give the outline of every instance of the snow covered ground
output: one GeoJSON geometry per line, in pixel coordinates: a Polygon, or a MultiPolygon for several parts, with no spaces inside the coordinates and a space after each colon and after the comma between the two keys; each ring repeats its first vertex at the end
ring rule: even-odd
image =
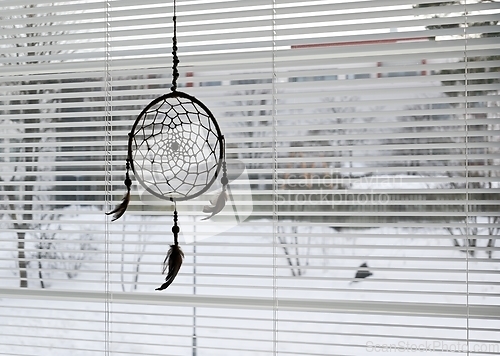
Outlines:
{"type": "MultiPolygon", "coordinates": [[[[467,304],[466,279],[470,282],[468,300],[471,305],[500,305],[500,273],[497,251],[490,260],[483,252],[469,259],[467,277],[465,253],[451,247],[451,237],[439,229],[421,228],[401,228],[365,229],[335,231],[325,224],[298,224],[293,232],[299,238],[300,246],[290,246],[288,252],[293,256],[298,250],[301,275],[293,277],[282,247],[273,243],[271,222],[266,220],[244,223],[220,235],[201,239],[196,246],[196,260],[192,259],[194,244],[182,244],[186,257],[181,273],[171,287],[161,295],[153,290],[162,282],[160,265],[167,247],[164,236],[171,223],[164,218],[128,215],[128,224],[111,224],[109,263],[110,291],[138,298],[134,303],[111,296],[107,303],[86,297],[85,292],[105,292],[106,286],[103,220],[98,210],[75,208],[59,218],[57,239],[64,238],[69,241],[61,247],[67,258],[78,258],[82,239],[91,242],[77,275],[70,279],[65,272],[72,265],[61,262],[51,273],[45,272],[46,291],[81,292],[81,301],[1,295],[3,291],[17,288],[19,280],[14,259],[17,242],[13,232],[1,233],[0,270],[0,355],[100,355],[107,346],[113,355],[193,355],[193,332],[196,332],[196,355],[301,355],[368,355],[386,353],[428,355],[449,355],[450,351],[465,350],[467,335],[477,341],[469,345],[470,351],[479,350],[478,355],[499,354],[500,319],[493,314],[491,318],[473,319],[436,316],[388,315],[352,310],[322,312],[315,310],[315,303],[358,301],[376,304],[386,302],[431,303],[446,306],[467,304]],[[247,300],[279,301],[276,309],[256,305],[191,307],[192,300],[204,303],[204,299],[230,296],[247,300]],[[358,283],[350,283],[357,268],[363,262],[367,262],[374,275],[358,283]],[[279,300],[295,302],[302,299],[311,303],[302,310],[280,306],[279,300]],[[185,307],[171,301],[179,297],[185,296],[185,307]],[[143,237],[136,233],[140,229],[149,233],[143,237]],[[196,292],[192,289],[196,270],[196,292]],[[137,266],[140,273],[135,281],[137,266]]],[[[33,264],[30,270],[30,290],[40,290],[37,267],[33,264]]],[[[181,221],[183,234],[202,234],[199,223],[195,227],[187,221],[181,221]]],[[[292,235],[287,226],[282,232],[292,235]]]]}

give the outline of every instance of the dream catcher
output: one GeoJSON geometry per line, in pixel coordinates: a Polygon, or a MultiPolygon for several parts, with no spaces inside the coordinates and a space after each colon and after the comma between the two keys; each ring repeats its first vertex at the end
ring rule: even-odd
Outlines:
{"type": "Polygon", "coordinates": [[[171,92],[153,100],[138,116],[129,134],[125,179],[126,193],[120,205],[107,214],[113,214],[113,221],[119,219],[125,212],[129,204],[132,182],[129,175],[131,169],[136,179],[148,192],[161,199],[169,200],[174,204],[172,233],[173,241],[164,261],[163,274],[168,270],[165,282],[156,290],[163,290],[173,282],[181,267],[184,256],[178,242],[179,227],[176,203],[198,197],[212,186],[222,168],[223,174],[221,179],[222,191],[211,200],[210,205],[204,206],[203,213],[211,213],[206,219],[212,217],[224,208],[227,198],[226,190],[228,182],[225,159],[225,142],[217,122],[210,110],[200,101],[194,97],[177,90],[178,67],[176,28],[176,4],[174,0],[173,33],[173,74],[171,92]]]}

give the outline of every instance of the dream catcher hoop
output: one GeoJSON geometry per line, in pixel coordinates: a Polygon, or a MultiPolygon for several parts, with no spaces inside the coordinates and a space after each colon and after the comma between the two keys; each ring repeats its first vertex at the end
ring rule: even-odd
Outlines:
{"type": "Polygon", "coordinates": [[[179,60],[177,56],[176,4],[174,0],[173,32],[173,74],[171,92],[155,99],[143,109],[135,121],[129,134],[125,179],[126,193],[120,205],[106,215],[114,214],[112,221],[119,219],[126,211],[129,204],[132,181],[129,174],[130,169],[139,183],[150,193],[158,198],[168,200],[174,203],[173,222],[172,230],[174,241],[167,253],[164,263],[163,273],[168,270],[165,282],[156,290],[163,290],[171,284],[179,272],[184,256],[178,242],[179,229],[176,202],[189,200],[197,197],[211,188],[222,168],[223,174],[221,179],[222,191],[203,208],[203,213],[211,213],[206,219],[212,217],[224,208],[227,198],[226,190],[228,182],[225,159],[225,142],[216,119],[208,108],[200,101],[192,96],[177,90],[178,68],[179,60]]]}
{"type": "Polygon", "coordinates": [[[197,99],[183,92],[173,91],[154,100],[140,113],[129,134],[128,151],[128,160],[135,177],[144,188],[158,198],[176,201],[190,200],[200,195],[209,189],[214,182],[220,170],[224,154],[222,134],[215,119],[207,107],[197,99]]]}

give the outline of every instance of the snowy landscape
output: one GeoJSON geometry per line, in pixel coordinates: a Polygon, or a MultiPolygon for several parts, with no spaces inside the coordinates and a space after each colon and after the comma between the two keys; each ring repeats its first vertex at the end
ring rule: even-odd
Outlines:
{"type": "MultiPolygon", "coordinates": [[[[47,291],[82,292],[82,302],[68,301],[50,294],[40,298],[29,295],[32,290],[41,290],[37,268],[30,268],[30,290],[24,295],[19,289],[15,297],[2,296],[0,333],[3,345],[12,345],[0,354],[46,355],[92,355],[101,352],[106,344],[113,355],[193,355],[193,324],[196,329],[197,355],[272,355],[274,347],[280,355],[367,355],[384,351],[432,355],[450,354],[446,348],[466,347],[466,326],[471,327],[470,338],[485,341],[468,347],[490,348],[480,355],[497,354],[500,331],[500,315],[478,318],[437,317],[412,313],[382,316],[375,310],[363,311],[370,302],[395,302],[440,304],[444,306],[466,303],[466,280],[470,282],[469,301],[470,305],[498,304],[500,292],[500,271],[498,265],[498,251],[488,260],[484,251],[468,261],[468,277],[465,254],[458,249],[450,249],[451,238],[444,230],[436,228],[379,228],[335,231],[326,224],[299,224],[297,232],[311,235],[298,248],[309,253],[309,257],[302,267],[302,275],[293,277],[281,246],[273,244],[271,220],[248,221],[220,235],[203,238],[196,244],[196,264],[193,259],[193,244],[184,244],[185,262],[175,283],[162,294],[153,290],[161,282],[160,267],[166,247],[164,218],[128,216],[122,224],[112,224],[109,258],[110,291],[126,295],[125,299],[93,300],[88,292],[105,292],[104,221],[99,210],[72,206],[60,219],[61,223],[56,239],[64,237],[67,241],[64,252],[69,259],[44,271],[47,291]],[[361,310],[321,312],[312,308],[281,307],[271,308],[274,299],[328,302],[358,301],[367,303],[361,310]],[[204,308],[204,297],[221,297],[232,296],[255,304],[223,307],[208,303],[204,308]],[[352,283],[356,267],[367,261],[373,275],[360,282],[352,283]],[[151,232],[145,241],[138,240],[133,229],[145,229],[151,232]],[[92,247],[77,258],[84,237],[92,247]],[[72,261],[81,263],[70,279],[67,274],[72,261]],[[193,268],[196,268],[196,294],[193,290],[193,268]],[[190,305],[195,299],[201,305],[194,308],[190,305]],[[181,296],[186,296],[185,306],[180,305],[181,296]],[[273,250],[277,256],[273,267],[273,250]],[[130,224],[133,220],[147,223],[130,224]],[[416,352],[418,346],[427,348],[416,352]],[[265,300],[259,307],[257,300],[265,300]],[[104,323],[109,320],[109,330],[104,323]]],[[[19,282],[14,255],[16,242],[11,233],[2,232],[2,251],[0,256],[1,290],[15,290],[19,282]]],[[[187,235],[196,234],[186,216],[182,231],[187,235]]],[[[203,229],[203,223],[197,222],[196,231],[203,229]]]]}

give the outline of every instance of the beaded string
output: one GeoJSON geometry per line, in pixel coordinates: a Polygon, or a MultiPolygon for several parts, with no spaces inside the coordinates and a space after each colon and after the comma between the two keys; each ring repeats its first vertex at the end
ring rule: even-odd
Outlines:
{"type": "MultiPolygon", "coordinates": [[[[223,159],[222,163],[223,175],[221,179],[221,182],[223,186],[224,191],[225,190],[228,183],[227,171],[226,162],[225,156],[220,157],[223,159]]],[[[223,154],[224,156],[225,150],[225,138],[223,134],[222,136],[223,154]]]]}
{"type": "Polygon", "coordinates": [[[176,209],[176,203],[174,200],[174,207],[173,218],[174,224],[172,228],[172,232],[174,236],[174,245],[177,246],[178,246],[178,235],[180,231],[180,229],[177,223],[178,221],[178,213],[176,209]]]}
{"type": "Polygon", "coordinates": [[[177,87],[177,80],[179,76],[179,72],[177,66],[178,68],[179,60],[177,54],[178,47],[177,46],[177,26],[176,5],[176,1],[174,0],[174,4],[173,27],[173,38],[172,36],[173,45],[172,49],[173,61],[172,71],[173,71],[172,85],[171,89],[172,91],[176,91],[177,87]]]}
{"type": "Polygon", "coordinates": [[[132,182],[130,178],[129,172],[130,168],[130,162],[128,158],[126,161],[126,171],[124,183],[126,187],[128,192],[130,192],[132,184],[132,182]]]}

